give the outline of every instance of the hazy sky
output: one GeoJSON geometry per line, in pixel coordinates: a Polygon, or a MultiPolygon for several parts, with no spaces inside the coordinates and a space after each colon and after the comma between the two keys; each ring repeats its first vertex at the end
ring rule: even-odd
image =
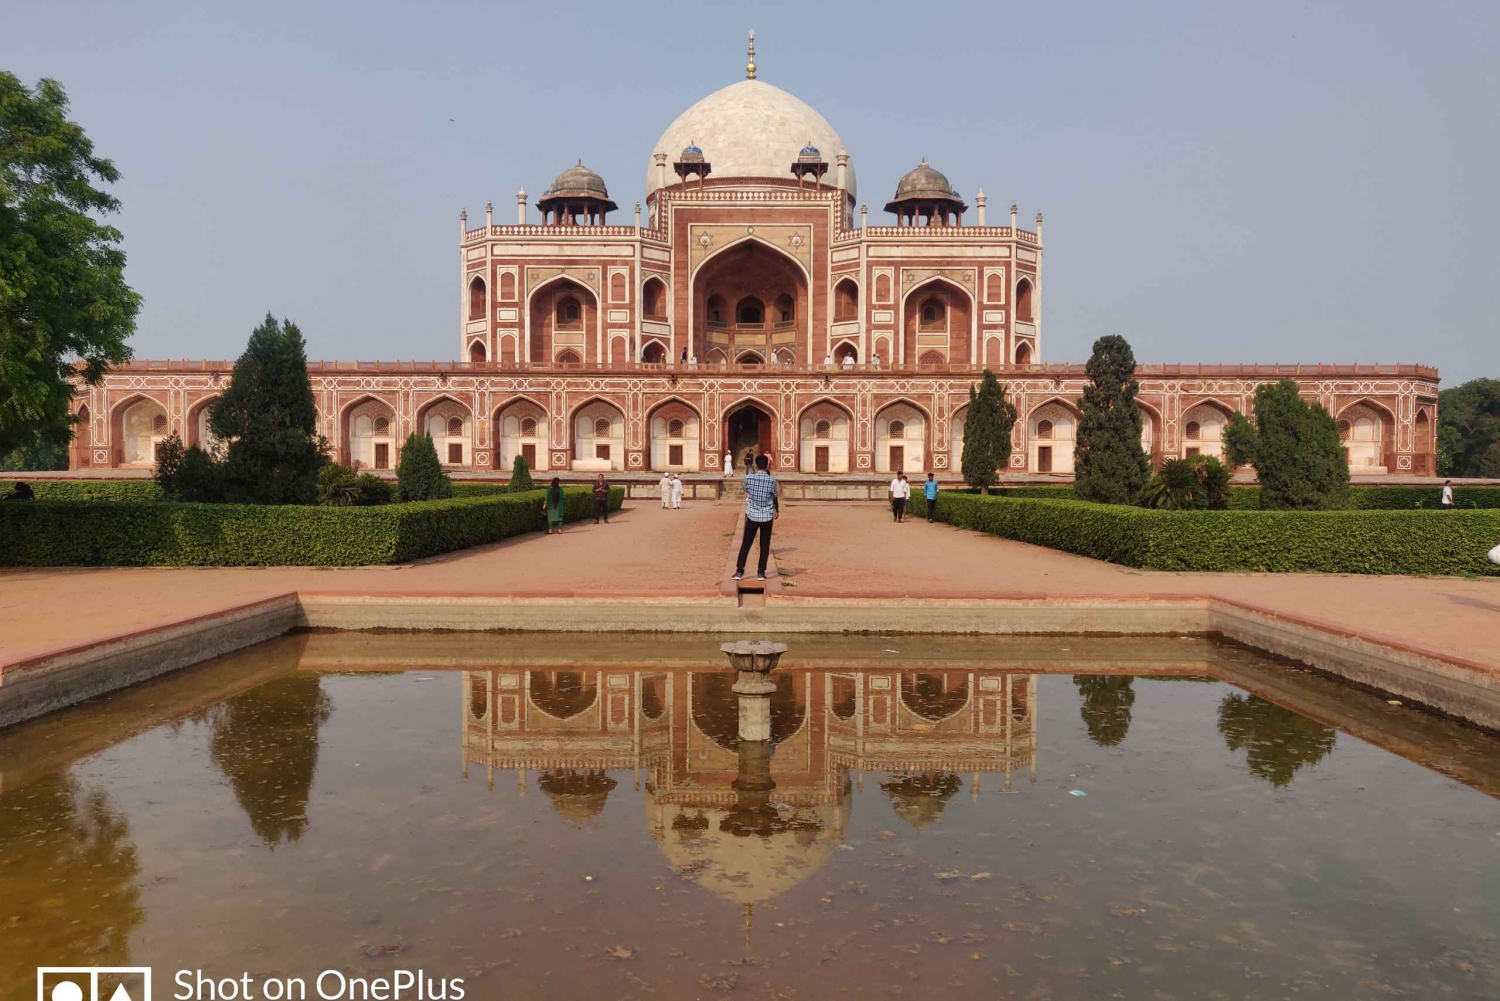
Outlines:
{"type": "Polygon", "coordinates": [[[493,199],[498,221],[513,222],[517,187],[536,195],[578,157],[603,175],[628,225],[657,137],[687,105],[743,77],[745,29],[756,28],[760,76],[815,106],[846,140],[874,223],[900,175],[924,156],[970,198],[982,187],[996,222],[1018,201],[1023,221],[1045,212],[1045,360],[1083,360],[1096,336],[1123,333],[1142,361],[1421,362],[1440,366],[1447,384],[1500,370],[1500,3],[911,3],[428,3],[81,3],[10,0],[0,25],[0,65],[30,83],[45,75],[62,81],[97,149],[120,167],[128,280],[146,298],[134,344],[138,357],[234,357],[267,309],[299,321],[315,358],[454,358],[459,350],[458,210],[467,206],[473,224],[493,199]]]}

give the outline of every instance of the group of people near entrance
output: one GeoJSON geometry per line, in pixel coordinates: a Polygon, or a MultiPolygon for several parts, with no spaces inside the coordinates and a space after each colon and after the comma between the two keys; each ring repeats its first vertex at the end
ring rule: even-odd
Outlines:
{"type": "Polygon", "coordinates": [[[679,475],[673,473],[663,472],[659,485],[662,509],[680,509],[682,504],[683,490],[683,483],[679,475]]]}

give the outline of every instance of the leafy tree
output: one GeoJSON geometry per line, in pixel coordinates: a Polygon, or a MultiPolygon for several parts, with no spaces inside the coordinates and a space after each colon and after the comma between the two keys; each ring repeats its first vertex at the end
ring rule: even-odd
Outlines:
{"type": "Polygon", "coordinates": [[[510,492],[523,492],[535,489],[534,484],[530,475],[528,463],[523,455],[517,455],[514,460],[512,474],[508,488],[510,492]]]}
{"type": "Polygon", "coordinates": [[[35,445],[38,438],[65,448],[72,435],[75,364],[85,383],[97,385],[109,365],[122,363],[132,356],[126,341],[134,329],[141,298],[124,283],[120,232],[94,218],[118,210],[119,202],[94,182],[115,183],[119,173],[109,160],[97,157],[81,126],[67,119],[68,102],[61,84],[45,78],[30,90],[12,73],[0,72],[0,454],[35,445]]]}
{"type": "Polygon", "coordinates": [[[1439,392],[1438,471],[1441,476],[1470,477],[1484,475],[1479,469],[1485,455],[1500,439],[1500,379],[1476,379],[1439,392]]]}
{"type": "Polygon", "coordinates": [[[1134,699],[1132,677],[1125,675],[1075,675],[1073,680],[1081,695],[1080,714],[1091,740],[1098,745],[1108,747],[1115,746],[1122,742],[1129,730],[1134,699]]]}
{"type": "Polygon", "coordinates": [[[196,445],[184,449],[182,439],[174,433],[160,443],[157,449],[154,477],[166,499],[189,502],[216,502],[221,500],[223,469],[208,452],[196,445]]]}
{"type": "Polygon", "coordinates": [[[407,439],[402,449],[397,471],[397,491],[400,500],[410,502],[451,498],[453,493],[451,481],[443,472],[432,438],[425,434],[412,433],[407,439]]]}
{"type": "Polygon", "coordinates": [[[1105,503],[1133,504],[1151,476],[1149,459],[1141,446],[1142,416],[1135,402],[1140,383],[1134,378],[1135,360],[1129,344],[1122,336],[1110,335],[1096,340],[1086,370],[1091,382],[1084,390],[1080,402],[1081,413],[1074,456],[1075,477],[1074,492],[1080,499],[1105,503]]]}
{"type": "Polygon", "coordinates": [[[1333,749],[1336,737],[1335,731],[1308,718],[1252,695],[1228,694],[1220,703],[1217,727],[1230,751],[1247,748],[1247,766],[1252,773],[1280,788],[1289,784],[1298,769],[1317,763],[1333,749]]]}
{"type": "Polygon", "coordinates": [[[1335,509],[1347,506],[1349,497],[1349,477],[1347,457],[1334,420],[1320,404],[1309,404],[1299,396],[1297,384],[1292,379],[1259,386],[1255,392],[1254,425],[1241,414],[1233,415],[1224,435],[1229,458],[1235,465],[1248,463],[1256,468],[1260,485],[1260,506],[1264,509],[1335,509]]]}
{"type": "Polygon", "coordinates": [[[226,499],[266,504],[313,504],[317,498],[317,474],[326,461],[326,444],[316,433],[316,410],[306,365],[305,343],[297,325],[268,316],[252,333],[245,352],[235,363],[229,388],[211,406],[210,424],[215,436],[229,443],[224,462],[226,499]]]}
{"type": "Polygon", "coordinates": [[[1500,478],[1500,440],[1491,444],[1480,457],[1478,472],[1479,476],[1487,478],[1500,478]]]}
{"type": "Polygon", "coordinates": [[[164,495],[170,499],[175,499],[174,481],[185,451],[184,443],[179,435],[173,433],[159,443],[155,452],[155,463],[153,471],[153,478],[161,488],[164,495]]]}
{"type": "Polygon", "coordinates": [[[1164,461],[1161,468],[1141,492],[1139,502],[1144,507],[1174,510],[1201,509],[1223,510],[1229,507],[1231,471],[1224,463],[1212,456],[1198,455],[1183,459],[1171,458],[1164,461]]]}
{"type": "Polygon", "coordinates": [[[50,437],[39,432],[33,432],[30,443],[18,446],[8,453],[0,453],[0,471],[60,471],[69,469],[69,457],[66,447],[59,444],[50,437]]]}
{"type": "Polygon", "coordinates": [[[979,487],[987,494],[997,478],[998,470],[1007,466],[1012,446],[1011,436],[1016,417],[1015,405],[1005,399],[1004,392],[993,373],[986,368],[979,388],[970,387],[970,400],[965,421],[962,469],[964,478],[971,487],[979,487]]]}

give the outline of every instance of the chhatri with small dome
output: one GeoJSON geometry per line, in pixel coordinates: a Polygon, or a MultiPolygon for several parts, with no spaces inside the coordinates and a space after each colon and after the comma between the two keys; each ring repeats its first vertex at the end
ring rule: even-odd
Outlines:
{"type": "MultiPolygon", "coordinates": [[[[1009,473],[1069,478],[1079,398],[1087,379],[1081,363],[1050,363],[1045,357],[1042,214],[1022,229],[1016,204],[992,222],[982,189],[969,202],[920,148],[911,150],[912,169],[886,188],[888,221],[872,220],[857,188],[856,157],[830,123],[806,102],[759,78],[752,31],[745,76],[687,107],[643,154],[644,197],[621,222],[606,180],[580,160],[560,172],[533,205],[522,188],[510,224],[486,205],[481,226],[462,214],[459,233],[457,362],[326,361],[310,365],[321,429],[341,461],[372,469],[393,469],[408,433],[428,432],[450,470],[505,475],[520,456],[538,473],[724,473],[726,456],[740,469],[748,453],[768,454],[777,473],[959,476],[968,390],[985,368],[997,373],[1018,410],[1009,473]]],[[[1144,446],[1154,458],[1222,453],[1222,433],[1232,413],[1249,411],[1257,385],[1291,377],[1339,419],[1354,474],[1430,475],[1435,467],[1438,372],[1420,364],[1215,365],[1147,363],[1138,370],[1144,446]]],[[[229,361],[134,362],[81,391],[72,466],[149,467],[157,444],[174,432],[190,443],[207,441],[206,411],[230,373],[229,361]]],[[[1113,331],[1084,331],[1085,341],[1113,331]]]]}

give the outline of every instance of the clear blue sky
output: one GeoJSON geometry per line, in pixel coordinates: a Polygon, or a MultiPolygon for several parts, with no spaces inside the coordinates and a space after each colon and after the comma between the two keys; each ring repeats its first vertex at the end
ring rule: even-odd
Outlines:
{"type": "Polygon", "coordinates": [[[47,75],[65,83],[77,118],[120,169],[129,280],[146,298],[134,344],[139,357],[233,357],[267,309],[300,322],[314,358],[453,358],[458,349],[457,214],[480,220],[487,199],[511,222],[519,186],[535,195],[578,157],[604,176],[627,224],[656,139],[680,110],[743,76],[745,29],[756,28],[761,76],[815,106],[845,138],[874,221],[899,176],[924,155],[967,196],[983,188],[994,220],[1017,200],[1024,220],[1045,212],[1045,358],[1082,361],[1096,336],[1123,333],[1143,361],[1421,362],[1439,365],[1447,384],[1500,371],[1500,3],[799,3],[347,3],[77,3],[12,0],[4,13],[0,65],[30,82],[47,75]]]}

